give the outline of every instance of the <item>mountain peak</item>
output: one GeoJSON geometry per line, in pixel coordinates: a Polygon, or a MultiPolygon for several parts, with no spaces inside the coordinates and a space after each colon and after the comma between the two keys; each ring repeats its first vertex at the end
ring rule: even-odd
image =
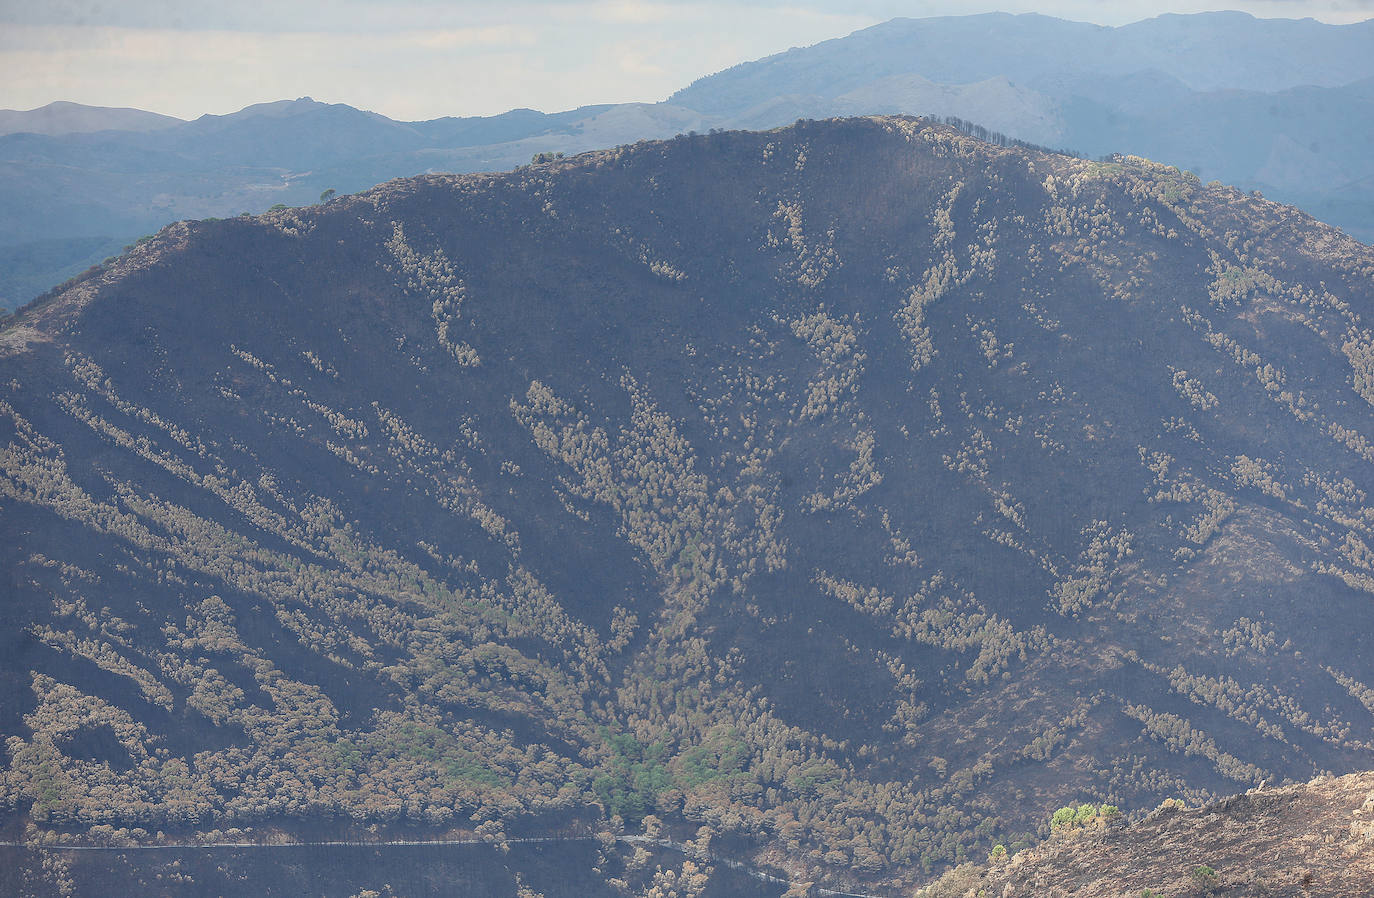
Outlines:
{"type": "Polygon", "coordinates": [[[306,96],[295,99],[286,99],[249,105],[230,115],[247,116],[284,116],[296,114],[328,105],[316,101],[310,97],[306,96]]]}

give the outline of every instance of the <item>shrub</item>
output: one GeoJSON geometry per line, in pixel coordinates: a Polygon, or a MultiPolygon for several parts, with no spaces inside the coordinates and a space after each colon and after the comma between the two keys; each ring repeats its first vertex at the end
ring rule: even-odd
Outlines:
{"type": "Polygon", "coordinates": [[[1204,863],[1193,868],[1191,876],[1205,894],[1212,894],[1220,886],[1220,878],[1216,870],[1204,863]]]}
{"type": "Polygon", "coordinates": [[[1091,825],[1101,825],[1121,815],[1119,808],[1108,804],[1096,805],[1089,803],[1084,803],[1077,806],[1065,806],[1056,811],[1051,818],[1050,825],[1052,831],[1081,828],[1091,825]]]}

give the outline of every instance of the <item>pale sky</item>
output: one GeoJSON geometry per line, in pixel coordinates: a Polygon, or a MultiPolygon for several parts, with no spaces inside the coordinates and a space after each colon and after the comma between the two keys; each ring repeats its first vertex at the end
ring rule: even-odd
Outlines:
{"type": "Polygon", "coordinates": [[[739,62],[833,38],[897,16],[955,15],[994,11],[1033,12],[1107,25],[1120,25],[1168,12],[1189,13],[1224,7],[1263,17],[1305,18],[1341,25],[1374,17],[1374,0],[1222,0],[1223,6],[1201,0],[1004,0],[990,3],[925,0],[748,0],[739,3],[688,0],[399,0],[0,0],[0,108],[28,109],[59,99],[106,106],[131,106],[186,118],[231,112],[253,103],[307,96],[326,102],[341,102],[407,121],[453,115],[489,115],[524,106],[550,112],[588,104],[660,100],[694,80],[739,62]]]}

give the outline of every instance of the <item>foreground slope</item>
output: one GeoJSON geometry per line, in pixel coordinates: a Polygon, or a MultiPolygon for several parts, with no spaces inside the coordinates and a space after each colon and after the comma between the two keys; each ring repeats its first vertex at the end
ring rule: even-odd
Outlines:
{"type": "Polygon", "coordinates": [[[1065,827],[1042,846],[979,868],[969,864],[947,875],[923,895],[963,895],[969,888],[989,895],[1020,896],[1059,894],[1085,898],[1115,898],[1122,895],[1187,895],[1306,896],[1310,898],[1353,898],[1374,894],[1374,773],[1361,773],[1273,790],[1254,790],[1194,809],[1169,801],[1136,825],[1065,827]]]}
{"type": "Polygon", "coordinates": [[[988,145],[917,119],[832,121],[635,145],[507,174],[401,180],[321,208],[172,226],[103,273],[21,313],[0,331],[1,731],[6,738],[5,802],[15,827],[138,841],[220,834],[475,831],[492,842],[653,816],[798,879],[902,889],[958,859],[1033,840],[1057,806],[1092,799],[1139,811],[1175,794],[1195,803],[1257,784],[1374,767],[1374,661],[1361,644],[1373,621],[1374,251],[1297,212],[1136,159],[1099,164],[988,145]]]}

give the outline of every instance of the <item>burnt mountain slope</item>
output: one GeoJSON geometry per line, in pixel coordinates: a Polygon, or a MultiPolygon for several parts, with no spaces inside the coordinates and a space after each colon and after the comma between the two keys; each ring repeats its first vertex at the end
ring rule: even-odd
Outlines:
{"type": "MultiPolygon", "coordinates": [[[[1374,251],[1295,211],[1138,159],[1098,163],[989,145],[913,118],[834,121],[644,143],[504,174],[405,179],[317,208],[171,226],[100,274],[23,311],[0,330],[0,569],[6,578],[0,630],[0,731],[7,739],[4,804],[14,825],[94,839],[221,831],[478,833],[492,841],[652,816],[789,877],[901,890],[954,861],[1034,839],[1055,807],[1089,799],[1140,811],[1174,794],[1195,802],[1245,786],[1374,767],[1374,660],[1364,648],[1374,593],[1374,251]]],[[[650,874],[606,861],[607,882],[650,874]]]]}

